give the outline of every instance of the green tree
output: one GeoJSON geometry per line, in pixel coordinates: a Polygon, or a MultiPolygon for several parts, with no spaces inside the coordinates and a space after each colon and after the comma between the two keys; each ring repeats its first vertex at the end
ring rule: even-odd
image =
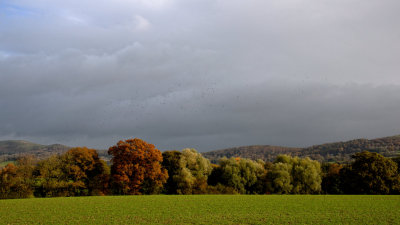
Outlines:
{"type": "Polygon", "coordinates": [[[398,157],[392,158],[392,159],[397,165],[399,175],[400,173],[400,156],[398,157]]]}
{"type": "Polygon", "coordinates": [[[207,180],[212,170],[212,167],[210,162],[194,149],[187,148],[182,151],[179,161],[179,169],[173,177],[173,181],[176,185],[177,188],[176,191],[179,194],[197,194],[206,193],[207,189],[207,180]]]}
{"type": "Polygon", "coordinates": [[[234,188],[238,193],[245,194],[265,193],[263,186],[263,179],[265,176],[266,172],[264,168],[264,162],[260,160],[261,161],[254,161],[249,159],[233,158],[228,159],[224,158],[219,161],[219,167],[215,168],[213,172],[212,179],[212,184],[214,185],[219,183],[227,187],[234,188]]]}
{"type": "Polygon", "coordinates": [[[64,164],[60,156],[56,155],[52,156],[39,162],[35,169],[34,173],[35,181],[35,196],[40,197],[56,197],[69,196],[70,183],[68,182],[67,175],[64,170],[64,164]]]}
{"type": "Polygon", "coordinates": [[[293,186],[292,181],[291,170],[292,172],[292,165],[288,163],[277,162],[272,165],[270,172],[268,170],[267,177],[267,182],[266,184],[268,193],[288,194],[292,193],[293,186]]]}
{"type": "Polygon", "coordinates": [[[319,162],[308,158],[301,159],[297,157],[293,157],[286,155],[279,155],[268,173],[267,178],[267,184],[268,192],[276,193],[289,194],[289,193],[296,194],[308,194],[319,193],[321,190],[321,167],[319,162]]]}
{"type": "Polygon", "coordinates": [[[386,194],[399,193],[400,187],[400,176],[398,172],[397,164],[389,158],[386,158],[379,154],[365,151],[360,153],[356,153],[353,157],[355,160],[347,170],[342,174],[345,178],[344,184],[346,193],[353,194],[386,194]]]}
{"type": "Polygon", "coordinates": [[[343,192],[341,185],[340,172],[343,167],[344,166],[336,163],[327,163],[323,165],[324,169],[322,181],[321,185],[322,191],[322,192],[326,194],[342,194],[343,192]]]}
{"type": "Polygon", "coordinates": [[[168,177],[167,181],[164,186],[164,192],[167,194],[177,194],[177,188],[178,190],[177,184],[174,180],[174,176],[178,175],[181,169],[180,162],[181,157],[182,153],[178,151],[166,151],[162,153],[163,159],[162,165],[168,172],[168,177]]]}

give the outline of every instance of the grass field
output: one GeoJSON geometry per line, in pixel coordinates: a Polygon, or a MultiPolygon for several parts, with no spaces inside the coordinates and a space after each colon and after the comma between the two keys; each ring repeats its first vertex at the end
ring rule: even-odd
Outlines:
{"type": "Polygon", "coordinates": [[[15,163],[15,161],[3,161],[5,162],[0,162],[0,168],[4,167],[8,164],[11,163],[15,163]]]}
{"type": "Polygon", "coordinates": [[[349,196],[299,195],[265,195],[261,196],[237,195],[209,195],[175,196],[157,195],[153,196],[117,196],[64,198],[0,200],[0,224],[133,224],[242,224],[400,224],[400,196],[349,196]]]}

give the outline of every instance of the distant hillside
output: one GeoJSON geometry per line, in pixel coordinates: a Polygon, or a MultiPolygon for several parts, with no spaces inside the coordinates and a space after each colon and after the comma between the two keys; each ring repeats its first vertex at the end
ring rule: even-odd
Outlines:
{"type": "MultiPolygon", "coordinates": [[[[387,157],[391,157],[400,156],[400,135],[374,139],[359,139],[341,142],[330,143],[303,148],[298,148],[275,146],[265,145],[247,146],[231,148],[201,153],[213,163],[217,163],[219,159],[225,157],[229,158],[234,157],[248,158],[254,160],[261,159],[265,161],[273,161],[277,155],[285,154],[302,157],[308,157],[323,162],[345,162],[351,160],[351,156],[358,152],[366,150],[372,152],[376,152],[387,157]]],[[[71,147],[59,144],[47,145],[41,145],[26,141],[10,140],[12,141],[0,141],[0,162],[8,161],[12,161],[25,154],[33,155],[41,159],[46,158],[54,154],[60,154],[68,151],[71,147]]],[[[104,160],[109,161],[111,157],[107,154],[107,150],[98,150],[99,156],[104,160]]]]}
{"type": "MultiPolygon", "coordinates": [[[[39,159],[43,159],[55,154],[61,154],[66,152],[73,147],[58,144],[44,145],[38,144],[26,141],[20,140],[8,140],[6,141],[0,141],[0,163],[7,161],[13,161],[20,157],[24,155],[33,155],[39,159]]],[[[108,155],[107,150],[97,150],[99,157],[108,162],[112,158],[108,155]]]]}
{"type": "Polygon", "coordinates": [[[43,145],[21,140],[9,140],[5,141],[0,141],[0,161],[14,160],[23,155],[28,154],[33,155],[39,158],[45,158],[50,156],[50,155],[63,153],[69,150],[71,147],[59,144],[47,145],[43,145]]]}
{"type": "Polygon", "coordinates": [[[394,157],[400,155],[400,135],[395,136],[373,139],[370,140],[366,139],[357,139],[344,142],[329,143],[320,145],[317,145],[302,149],[299,153],[299,156],[303,157],[307,156],[313,159],[321,161],[347,161],[351,159],[351,156],[358,152],[366,151],[375,152],[383,155],[387,157],[394,157]]]}
{"type": "Polygon", "coordinates": [[[99,157],[107,162],[110,162],[112,157],[109,155],[108,154],[108,150],[97,150],[99,157]]]}
{"type": "Polygon", "coordinates": [[[303,148],[294,148],[274,146],[265,145],[251,146],[238,147],[207,152],[202,154],[215,164],[220,158],[225,157],[229,158],[234,157],[248,158],[253,160],[260,159],[267,161],[273,161],[277,155],[284,154],[293,155],[291,156],[308,157],[323,162],[342,162],[351,160],[351,156],[358,152],[361,152],[366,150],[372,152],[376,152],[387,157],[394,157],[400,155],[400,135],[394,136],[369,140],[367,139],[359,139],[343,142],[330,143],[303,148]]]}
{"type": "Polygon", "coordinates": [[[234,157],[238,157],[252,159],[254,160],[261,159],[265,161],[273,161],[277,155],[284,154],[292,154],[297,152],[301,150],[301,148],[296,148],[276,146],[264,145],[257,145],[253,146],[247,146],[237,147],[219,150],[202,153],[203,156],[207,158],[213,163],[217,163],[220,158],[227,157],[227,158],[234,157]]]}

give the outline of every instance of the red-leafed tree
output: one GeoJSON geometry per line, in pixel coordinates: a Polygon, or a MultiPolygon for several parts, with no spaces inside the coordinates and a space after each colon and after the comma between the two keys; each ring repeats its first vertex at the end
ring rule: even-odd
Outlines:
{"type": "Polygon", "coordinates": [[[136,138],[134,139],[129,139],[125,141],[119,141],[116,145],[109,148],[108,153],[113,156],[111,170],[113,189],[116,194],[152,194],[159,193],[163,185],[166,181],[168,177],[167,171],[161,166],[162,160],[162,153],[151,144],[147,143],[140,139],[136,138]]]}

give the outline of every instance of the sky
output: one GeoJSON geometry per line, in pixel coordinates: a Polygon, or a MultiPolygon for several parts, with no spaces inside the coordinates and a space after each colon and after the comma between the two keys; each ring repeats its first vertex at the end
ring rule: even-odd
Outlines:
{"type": "Polygon", "coordinates": [[[400,134],[400,1],[394,0],[245,0],[68,0],[1,0],[0,5],[0,140],[26,140],[44,144],[58,143],[67,145],[106,149],[121,140],[137,137],[153,144],[161,150],[194,148],[201,152],[236,146],[255,145],[277,145],[299,147],[358,138],[374,138],[400,134]]]}

